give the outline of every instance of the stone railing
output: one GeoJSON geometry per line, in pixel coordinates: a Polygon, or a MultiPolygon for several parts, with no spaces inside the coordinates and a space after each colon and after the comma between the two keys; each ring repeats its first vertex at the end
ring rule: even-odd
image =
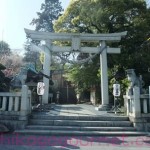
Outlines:
{"type": "Polygon", "coordinates": [[[27,86],[23,84],[21,92],[8,92],[10,93],[5,92],[1,92],[0,95],[0,123],[2,123],[6,125],[7,126],[14,128],[14,129],[19,128],[23,128],[27,122],[28,121],[28,117],[31,113],[31,91],[29,91],[27,86]]]}
{"type": "Polygon", "coordinates": [[[150,113],[150,105],[149,107],[150,102],[149,95],[147,94],[142,94],[144,95],[140,95],[140,99],[139,103],[140,105],[137,111],[134,106],[139,104],[134,104],[138,102],[136,100],[135,102],[134,96],[126,96],[125,94],[124,98],[126,99],[127,103],[126,102],[127,106],[127,113],[128,117],[130,115],[137,116],[139,112],[139,115],[150,113]]]}
{"type": "Polygon", "coordinates": [[[127,112],[127,115],[134,124],[135,127],[139,130],[141,130],[150,131],[150,94],[141,94],[140,96],[140,91],[139,87],[134,87],[133,90],[133,95],[124,95],[124,99],[127,112]]]}

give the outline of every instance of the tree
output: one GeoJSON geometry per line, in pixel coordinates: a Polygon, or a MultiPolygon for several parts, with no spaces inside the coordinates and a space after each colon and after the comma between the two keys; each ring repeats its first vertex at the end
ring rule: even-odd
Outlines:
{"type": "Polygon", "coordinates": [[[37,12],[38,18],[34,18],[30,24],[32,25],[36,25],[36,30],[38,31],[42,31],[53,32],[53,24],[55,20],[57,20],[63,10],[60,2],[58,1],[60,0],[45,0],[45,3],[42,3],[41,6],[41,11],[43,12],[37,12]]]}
{"type": "Polygon", "coordinates": [[[3,72],[1,71],[7,68],[4,67],[6,66],[3,66],[0,62],[0,92],[6,91],[4,90],[8,88],[5,87],[7,87],[5,81],[5,76],[3,72]]]}
{"type": "Polygon", "coordinates": [[[20,70],[20,69],[23,64],[22,59],[22,57],[15,53],[10,50],[9,46],[6,42],[2,41],[0,43],[0,91],[9,91],[10,82],[13,76],[17,74],[20,70]]]}
{"type": "Polygon", "coordinates": [[[5,67],[5,61],[6,61],[8,56],[10,56],[11,52],[11,51],[9,47],[8,43],[4,42],[5,41],[0,41],[0,64],[3,64],[5,67]]]}
{"type": "Polygon", "coordinates": [[[12,54],[6,57],[5,58],[2,63],[6,68],[5,73],[6,71],[5,77],[6,76],[13,76],[17,74],[20,70],[20,69],[23,65],[23,58],[20,56],[13,53],[12,54]],[[10,75],[6,75],[8,72],[9,70],[10,72],[11,70],[10,75]]]}
{"type": "Polygon", "coordinates": [[[35,51],[31,51],[29,47],[27,45],[25,48],[26,51],[23,59],[24,63],[25,62],[33,64],[35,66],[36,70],[41,70],[42,69],[42,65],[40,61],[40,54],[39,53],[35,51]]]}
{"type": "Polygon", "coordinates": [[[10,54],[11,51],[9,46],[8,43],[4,42],[5,41],[0,41],[0,53],[1,55],[6,54],[10,54]]]}
{"type": "Polygon", "coordinates": [[[99,69],[99,65],[97,63],[97,59],[96,57],[93,61],[93,63],[86,63],[82,65],[75,64],[73,65],[66,65],[65,68],[66,75],[65,76],[69,82],[70,80],[73,85],[74,83],[74,85],[78,91],[78,92],[82,92],[86,89],[90,89],[92,87],[90,86],[96,85],[100,85],[99,69]],[[91,72],[91,68],[93,68],[92,70],[91,72]]]}
{"type": "MultiPolygon", "coordinates": [[[[150,27],[150,17],[148,17],[150,14],[150,9],[146,7],[146,2],[143,0],[85,0],[75,0],[77,1],[72,0],[70,4],[64,13],[55,23],[54,28],[56,32],[67,32],[90,33],[113,33],[117,32],[128,31],[127,36],[117,43],[109,44],[110,46],[115,47],[121,47],[121,54],[117,55],[108,55],[108,66],[110,70],[110,79],[114,77],[113,71],[115,66],[125,69],[130,68],[134,68],[137,72],[142,74],[144,70],[146,72],[149,65],[150,67],[150,61],[148,61],[150,58],[150,51],[147,40],[150,36],[149,25],[150,27]]],[[[88,74],[88,72],[84,72],[84,75],[88,74]]],[[[94,69],[91,67],[90,71],[94,69]]],[[[83,75],[82,73],[82,78],[84,78],[83,75]]],[[[79,75],[81,78],[80,74],[79,75]]]]}
{"type": "MultiPolygon", "coordinates": [[[[54,21],[60,16],[62,11],[63,11],[61,4],[59,1],[60,0],[45,0],[45,3],[42,3],[41,6],[41,12],[37,12],[38,18],[34,18],[30,24],[32,25],[36,25],[36,26],[35,30],[40,31],[52,32],[54,31],[53,28],[54,21]]],[[[40,54],[37,52],[30,51],[29,47],[25,47],[26,51],[24,59],[24,61],[29,62],[34,64],[37,70],[41,70],[42,65],[40,61],[40,54]]],[[[39,43],[39,41],[31,41],[35,44],[38,45],[39,43]]]]}

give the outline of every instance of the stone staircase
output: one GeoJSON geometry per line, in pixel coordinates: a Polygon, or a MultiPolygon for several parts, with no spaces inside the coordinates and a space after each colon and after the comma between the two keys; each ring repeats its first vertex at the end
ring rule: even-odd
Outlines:
{"type": "Polygon", "coordinates": [[[127,136],[131,136],[144,135],[147,133],[143,132],[139,132],[134,128],[132,123],[130,122],[128,117],[122,116],[71,116],[52,116],[44,114],[40,114],[32,113],[29,120],[29,123],[24,130],[17,130],[14,132],[19,134],[40,135],[44,135],[73,136],[103,136],[127,136]]]}

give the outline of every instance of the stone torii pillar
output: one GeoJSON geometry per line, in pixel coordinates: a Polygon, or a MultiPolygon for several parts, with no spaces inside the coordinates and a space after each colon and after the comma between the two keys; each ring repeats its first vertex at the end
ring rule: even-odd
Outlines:
{"type": "Polygon", "coordinates": [[[100,106],[95,108],[97,110],[108,110],[110,109],[109,102],[109,98],[108,83],[108,73],[107,68],[108,70],[107,61],[107,53],[112,54],[119,54],[120,52],[120,48],[110,48],[107,46],[106,45],[106,41],[101,41],[100,44],[100,48],[104,50],[100,53],[100,61],[101,77],[101,104],[100,106]]]}
{"type": "MultiPolygon", "coordinates": [[[[107,62],[107,53],[111,53],[115,54],[116,53],[120,53],[120,48],[112,48],[106,47],[106,41],[112,42],[116,42],[121,40],[121,37],[125,36],[128,33],[126,32],[115,33],[103,34],[89,34],[69,33],[53,33],[34,31],[26,29],[25,30],[26,33],[31,39],[36,40],[45,40],[46,42],[46,54],[48,55],[46,58],[44,65],[44,72],[46,75],[50,75],[50,71],[49,66],[50,68],[50,62],[51,52],[55,53],[56,52],[68,52],[75,51],[85,53],[89,53],[93,54],[94,53],[98,53],[101,51],[100,55],[101,73],[101,92],[102,98],[101,96],[102,104],[97,108],[95,109],[100,110],[107,110],[109,105],[109,101],[108,84],[107,62]],[[60,47],[62,46],[56,46],[50,43],[54,41],[71,41],[72,45],[70,46],[66,46],[60,47]],[[81,43],[83,42],[100,42],[100,45],[97,47],[81,47],[81,43]]],[[[44,103],[48,103],[48,94],[49,84],[48,86],[49,81],[44,79],[45,87],[46,91],[43,97],[43,101],[44,103]]]]}
{"type": "Polygon", "coordinates": [[[45,76],[44,78],[43,76],[43,81],[45,85],[44,94],[42,96],[42,102],[43,104],[47,104],[48,103],[49,93],[49,79],[47,78],[48,77],[50,77],[50,71],[51,59],[51,55],[52,55],[50,51],[52,45],[50,40],[47,40],[45,41],[46,45],[38,46],[32,43],[30,43],[31,51],[40,52],[38,53],[42,52],[44,53],[44,57],[43,70],[43,74],[47,76],[46,78],[45,76]]]}
{"type": "MultiPolygon", "coordinates": [[[[44,51],[45,57],[43,65],[43,73],[48,76],[50,77],[50,72],[51,58],[51,52],[48,50],[51,49],[51,41],[49,40],[44,41],[46,42],[46,47],[44,47],[44,51]]],[[[45,85],[44,95],[43,93],[42,98],[42,103],[47,104],[48,103],[49,91],[49,79],[45,77],[43,77],[43,81],[45,85]]]]}
{"type": "MultiPolygon", "coordinates": [[[[101,52],[100,57],[100,62],[101,68],[100,66],[101,70],[101,96],[102,104],[103,105],[99,106],[98,110],[100,109],[104,109],[106,108],[107,110],[109,103],[109,98],[108,94],[109,96],[108,87],[108,79],[107,64],[107,49],[105,49],[101,52]]],[[[101,46],[102,48],[106,47],[106,45],[105,41],[103,41],[101,42],[101,46]]]]}

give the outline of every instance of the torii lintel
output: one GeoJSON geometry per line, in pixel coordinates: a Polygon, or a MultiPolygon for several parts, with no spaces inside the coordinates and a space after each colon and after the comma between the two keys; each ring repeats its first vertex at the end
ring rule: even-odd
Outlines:
{"type": "Polygon", "coordinates": [[[66,41],[70,41],[75,39],[79,39],[79,41],[95,41],[93,42],[100,41],[120,41],[121,39],[121,37],[123,37],[127,35],[127,31],[117,33],[113,33],[97,34],[80,33],[53,33],[49,32],[37,31],[26,29],[24,29],[26,34],[30,36],[30,38],[31,38],[35,40],[45,40],[60,41],[58,40],[66,41]]]}

